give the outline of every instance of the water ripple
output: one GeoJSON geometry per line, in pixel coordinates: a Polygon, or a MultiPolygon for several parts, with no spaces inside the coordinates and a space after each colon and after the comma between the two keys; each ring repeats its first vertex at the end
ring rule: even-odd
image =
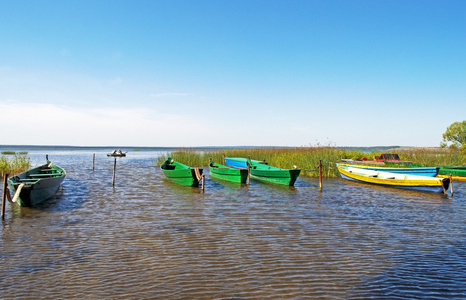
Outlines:
{"type": "Polygon", "coordinates": [[[142,153],[117,160],[116,186],[112,186],[113,160],[101,153],[96,156],[96,169],[92,172],[91,153],[73,152],[48,153],[69,172],[59,194],[39,208],[19,208],[8,204],[6,220],[2,227],[0,250],[2,299],[50,298],[209,299],[391,299],[421,298],[436,299],[466,298],[466,239],[464,183],[455,183],[455,197],[398,190],[353,183],[337,179],[324,180],[324,190],[319,192],[317,180],[300,178],[295,187],[279,187],[253,182],[249,186],[208,180],[204,192],[195,188],[178,186],[164,179],[163,174],[152,165],[155,157],[142,153]]]}

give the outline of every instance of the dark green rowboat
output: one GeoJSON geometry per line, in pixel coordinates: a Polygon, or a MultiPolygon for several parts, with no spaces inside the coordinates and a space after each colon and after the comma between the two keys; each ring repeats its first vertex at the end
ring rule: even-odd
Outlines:
{"type": "Polygon", "coordinates": [[[13,201],[18,203],[22,206],[35,206],[50,198],[55,195],[59,187],[64,180],[66,176],[65,170],[58,166],[54,165],[48,160],[47,164],[37,167],[11,177],[8,180],[9,189],[14,193],[13,201]]]}
{"type": "Polygon", "coordinates": [[[300,173],[301,169],[284,169],[270,166],[266,163],[262,161],[252,160],[248,158],[232,158],[226,157],[225,159],[227,166],[235,168],[247,169],[249,164],[250,168],[250,177],[253,179],[264,181],[276,184],[280,184],[284,185],[293,186],[300,173]]]}
{"type": "Polygon", "coordinates": [[[168,157],[168,158],[160,167],[160,168],[167,179],[178,184],[188,186],[198,187],[199,183],[202,178],[203,169],[196,168],[190,167],[181,163],[175,161],[168,157]]]}
{"type": "Polygon", "coordinates": [[[211,160],[209,165],[210,175],[212,177],[228,181],[240,183],[247,183],[248,175],[248,170],[246,169],[242,169],[234,168],[223,165],[218,164],[211,160]]]}

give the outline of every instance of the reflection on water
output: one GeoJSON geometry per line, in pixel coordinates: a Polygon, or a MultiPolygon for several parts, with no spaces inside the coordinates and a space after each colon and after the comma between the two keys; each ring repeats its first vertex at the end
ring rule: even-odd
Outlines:
{"type": "MultiPolygon", "coordinates": [[[[66,169],[68,175],[58,194],[39,208],[23,208],[8,204],[6,218],[1,228],[0,281],[2,298],[85,298],[236,299],[291,299],[314,298],[347,299],[466,298],[465,183],[455,182],[455,197],[372,186],[336,179],[324,180],[324,189],[320,193],[318,180],[299,178],[294,188],[251,182],[250,186],[207,179],[205,193],[195,188],[179,186],[165,179],[159,169],[153,166],[157,152],[130,152],[126,158],[117,159],[116,185],[112,188],[113,158],[107,158],[104,151],[96,154],[96,169],[92,171],[92,151],[84,151],[49,151],[50,160],[66,169]]],[[[43,163],[45,152],[35,151],[29,154],[34,163],[43,163]]]]}

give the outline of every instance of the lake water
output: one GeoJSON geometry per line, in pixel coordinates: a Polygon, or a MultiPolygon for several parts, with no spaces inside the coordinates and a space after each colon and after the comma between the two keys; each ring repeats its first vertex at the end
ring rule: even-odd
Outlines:
{"type": "Polygon", "coordinates": [[[204,192],[197,188],[183,187],[167,181],[154,163],[161,151],[143,151],[129,152],[127,157],[117,159],[116,185],[112,187],[113,159],[106,157],[107,150],[29,150],[32,163],[37,164],[45,162],[45,153],[56,164],[66,169],[68,175],[57,195],[38,208],[21,208],[8,202],[6,215],[1,227],[0,254],[0,299],[65,299],[316,299],[466,299],[466,183],[454,182],[454,196],[401,190],[355,183],[338,179],[324,179],[322,192],[318,187],[318,180],[300,177],[293,188],[252,182],[249,186],[222,182],[208,178],[204,192]],[[95,172],[91,169],[94,152],[96,156],[95,172]]]}

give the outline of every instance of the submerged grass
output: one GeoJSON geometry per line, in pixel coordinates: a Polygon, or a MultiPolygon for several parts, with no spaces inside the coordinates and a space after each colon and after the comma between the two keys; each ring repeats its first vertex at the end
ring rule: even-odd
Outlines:
{"type": "Polygon", "coordinates": [[[0,175],[3,179],[4,174],[7,174],[12,175],[21,173],[29,169],[30,169],[30,159],[28,156],[22,155],[16,155],[8,159],[4,156],[0,156],[0,175]]]}
{"type": "MultiPolygon", "coordinates": [[[[303,169],[301,174],[305,176],[318,177],[318,171],[317,167],[320,159],[322,163],[322,173],[324,177],[334,177],[338,176],[338,172],[334,164],[342,159],[349,159],[358,160],[364,158],[371,160],[383,153],[377,152],[366,153],[354,150],[348,151],[337,147],[321,146],[316,147],[278,148],[229,149],[206,150],[186,149],[180,149],[158,157],[155,165],[161,165],[169,156],[173,159],[184,164],[195,167],[208,167],[210,157],[217,163],[223,164],[223,155],[227,157],[249,157],[256,160],[266,160],[270,165],[287,169],[298,168],[303,169]]],[[[458,166],[464,164],[466,158],[459,150],[453,149],[446,150],[440,149],[435,150],[420,148],[413,149],[415,150],[399,152],[400,158],[424,166],[438,166],[453,165],[458,166]]]]}

